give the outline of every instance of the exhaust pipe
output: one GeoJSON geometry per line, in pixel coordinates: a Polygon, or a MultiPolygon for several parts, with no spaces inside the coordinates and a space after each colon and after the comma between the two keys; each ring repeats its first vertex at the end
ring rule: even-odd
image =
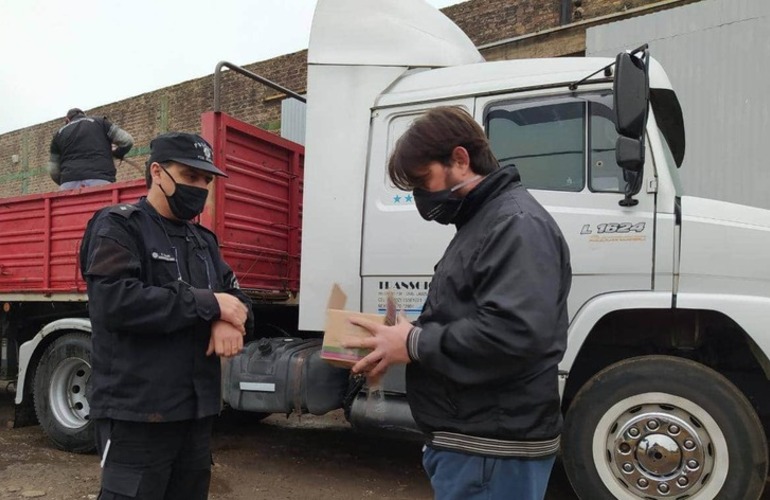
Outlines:
{"type": "Polygon", "coordinates": [[[403,396],[386,395],[384,401],[378,403],[378,414],[373,416],[371,410],[367,413],[367,392],[361,392],[352,403],[349,421],[354,428],[364,431],[383,431],[392,432],[406,437],[421,438],[422,434],[417,428],[406,400],[403,396]]]}

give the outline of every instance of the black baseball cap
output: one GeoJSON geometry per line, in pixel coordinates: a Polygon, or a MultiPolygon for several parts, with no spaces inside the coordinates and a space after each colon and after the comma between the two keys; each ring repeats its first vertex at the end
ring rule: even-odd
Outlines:
{"type": "Polygon", "coordinates": [[[172,161],[219,176],[228,177],[225,173],[214,165],[212,151],[210,144],[197,134],[181,132],[172,132],[157,136],[150,144],[151,151],[148,163],[172,161]]]}

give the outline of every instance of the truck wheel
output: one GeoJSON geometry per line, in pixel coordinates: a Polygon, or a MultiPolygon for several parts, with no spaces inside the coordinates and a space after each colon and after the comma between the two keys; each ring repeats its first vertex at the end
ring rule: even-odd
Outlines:
{"type": "Polygon", "coordinates": [[[34,401],[36,414],[41,426],[56,447],[63,450],[79,453],[88,453],[95,449],[93,425],[89,419],[90,408],[87,400],[86,385],[91,373],[91,344],[89,335],[78,333],[69,333],[55,340],[44,352],[37,366],[34,383],[34,401]]]}
{"type": "Polygon", "coordinates": [[[567,414],[562,439],[563,464],[573,487],[580,498],[593,500],[687,498],[692,500],[719,499],[758,499],[762,493],[767,473],[767,443],[761,422],[746,397],[722,375],[696,362],[668,356],[649,356],[629,359],[609,366],[584,385],[575,397],[567,414]]]}

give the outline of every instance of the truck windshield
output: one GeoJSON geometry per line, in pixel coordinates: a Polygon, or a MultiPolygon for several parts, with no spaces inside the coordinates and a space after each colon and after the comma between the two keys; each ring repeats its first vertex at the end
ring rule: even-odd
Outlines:
{"type": "Polygon", "coordinates": [[[490,107],[485,118],[485,124],[492,149],[501,165],[515,164],[520,172],[524,185],[531,189],[563,191],[582,191],[587,186],[591,191],[621,193],[625,184],[622,171],[615,162],[615,143],[618,136],[614,126],[612,107],[612,97],[610,93],[598,94],[594,93],[571,98],[553,98],[512,102],[501,102],[490,107]]]}

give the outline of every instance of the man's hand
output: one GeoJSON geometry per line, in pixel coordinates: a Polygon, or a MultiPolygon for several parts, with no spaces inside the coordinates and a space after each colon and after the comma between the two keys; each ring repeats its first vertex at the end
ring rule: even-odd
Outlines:
{"type": "Polygon", "coordinates": [[[60,185],[61,183],[61,173],[60,169],[59,156],[52,154],[47,167],[48,172],[51,178],[55,184],[60,185]]]}
{"type": "Polygon", "coordinates": [[[229,323],[234,327],[239,329],[245,334],[245,326],[248,316],[248,311],[246,307],[239,299],[232,295],[224,293],[213,293],[220,307],[220,319],[229,323]]]}
{"type": "Polygon", "coordinates": [[[410,362],[406,345],[407,337],[412,325],[405,317],[399,316],[397,324],[393,326],[387,326],[363,319],[357,318],[350,318],[350,322],[368,330],[372,333],[372,337],[364,339],[350,339],[344,342],[344,348],[359,348],[372,349],[371,353],[354,365],[352,369],[353,373],[364,373],[370,378],[376,379],[383,375],[389,366],[393,364],[406,364],[410,362]]]}
{"type": "Polygon", "coordinates": [[[228,322],[220,320],[217,320],[212,324],[210,341],[206,353],[207,357],[214,353],[218,356],[229,358],[240,353],[243,347],[243,339],[244,333],[228,322]]]}

